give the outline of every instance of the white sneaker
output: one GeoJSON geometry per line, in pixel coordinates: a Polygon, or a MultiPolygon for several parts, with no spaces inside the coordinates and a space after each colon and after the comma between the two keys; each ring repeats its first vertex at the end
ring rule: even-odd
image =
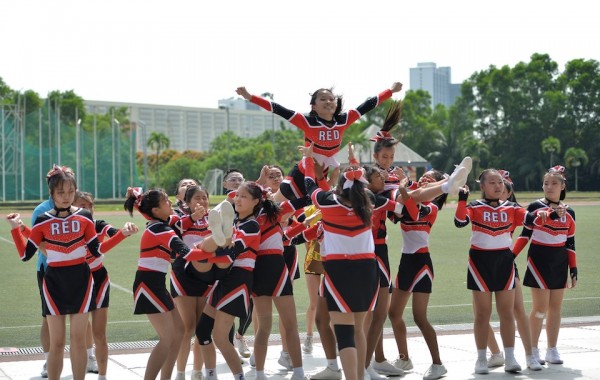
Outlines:
{"type": "Polygon", "coordinates": [[[543,367],[542,366],[539,362],[534,356],[535,355],[527,355],[526,358],[526,363],[528,368],[533,371],[537,371],[542,370],[543,367]]]}
{"type": "Polygon", "coordinates": [[[370,366],[372,369],[380,374],[387,376],[403,376],[404,372],[402,369],[395,366],[386,360],[382,362],[378,362],[373,359],[370,364],[370,366]]]}
{"type": "Polygon", "coordinates": [[[291,371],[293,370],[293,366],[291,362],[291,358],[290,358],[288,353],[284,353],[282,350],[279,358],[278,361],[278,363],[289,371],[291,371]]]}
{"type": "Polygon", "coordinates": [[[208,228],[212,233],[213,239],[218,246],[224,246],[226,242],[226,238],[223,232],[223,222],[220,212],[213,209],[209,211],[208,218],[208,228]]]}
{"type": "Polygon", "coordinates": [[[457,195],[460,188],[464,186],[468,177],[469,171],[465,168],[458,165],[450,176],[447,182],[448,186],[448,195],[457,195]]]}
{"type": "Polygon", "coordinates": [[[226,239],[231,238],[233,233],[233,225],[235,218],[235,213],[234,209],[232,205],[229,201],[225,200],[225,201],[221,202],[220,212],[222,220],[222,225],[223,233],[226,239]]]}
{"type": "Polygon", "coordinates": [[[546,352],[545,361],[552,364],[563,364],[563,360],[562,360],[558,351],[556,347],[548,347],[546,352]]]}
{"type": "Polygon", "coordinates": [[[290,379],[291,380],[309,380],[309,377],[305,375],[306,376],[299,377],[301,376],[292,375],[290,379]]]}
{"type": "Polygon", "coordinates": [[[373,368],[370,364],[365,370],[365,374],[366,374],[369,376],[370,380],[382,380],[386,378],[381,376],[373,369],[373,368]]]}
{"type": "Polygon", "coordinates": [[[406,360],[404,360],[400,358],[399,358],[394,362],[394,366],[404,371],[408,371],[413,369],[413,364],[410,358],[406,360]]]}
{"type": "Polygon", "coordinates": [[[304,338],[303,348],[303,352],[307,354],[311,354],[313,351],[313,336],[307,335],[305,339],[304,338]]]}
{"type": "Polygon", "coordinates": [[[521,371],[521,367],[517,361],[516,360],[514,356],[507,356],[505,359],[504,371],[506,372],[513,373],[519,372],[521,371]]]}
{"type": "Polygon", "coordinates": [[[240,338],[239,339],[236,335],[234,338],[234,344],[239,353],[243,358],[247,358],[251,356],[251,353],[246,343],[244,336],[240,336],[240,338]]]}
{"type": "Polygon", "coordinates": [[[423,380],[433,380],[441,378],[441,377],[447,373],[447,371],[444,365],[442,364],[432,364],[425,373],[423,377],[423,380]]]}
{"type": "Polygon", "coordinates": [[[203,380],[203,374],[201,370],[198,371],[194,370],[192,371],[191,380],[203,380]]]}
{"type": "Polygon", "coordinates": [[[89,356],[87,362],[87,372],[90,373],[98,373],[98,368],[97,361],[95,356],[89,356]]]}
{"type": "Polygon", "coordinates": [[[537,360],[539,364],[543,365],[546,363],[545,360],[541,359],[539,352],[539,349],[536,347],[532,347],[532,356],[537,360]]]}
{"type": "Polygon", "coordinates": [[[477,360],[475,366],[475,373],[478,374],[487,374],[489,373],[489,369],[487,363],[487,359],[483,358],[477,360]]]}
{"type": "Polygon", "coordinates": [[[41,377],[44,378],[48,378],[47,367],[47,362],[45,362],[43,366],[43,368],[41,372],[41,377]]]}
{"type": "Polygon", "coordinates": [[[177,372],[175,379],[176,380],[185,380],[185,373],[181,372],[177,372]]]}
{"type": "Polygon", "coordinates": [[[263,373],[261,374],[257,374],[255,378],[255,380],[267,380],[267,378],[265,374],[263,373]]]}
{"type": "Polygon", "coordinates": [[[253,351],[249,359],[249,363],[252,368],[255,368],[256,366],[255,358],[254,353],[253,351]]]}
{"type": "Polygon", "coordinates": [[[464,157],[460,164],[459,163],[458,167],[464,167],[469,173],[472,169],[472,161],[471,157],[467,156],[465,157],[464,157]]]}
{"type": "Polygon", "coordinates": [[[505,363],[503,352],[500,352],[496,354],[491,354],[489,358],[487,360],[487,364],[489,368],[500,367],[498,366],[503,366],[505,363]]]}
{"type": "Polygon", "coordinates": [[[334,370],[329,367],[325,367],[325,369],[311,376],[310,377],[311,380],[341,380],[342,378],[342,373],[340,369],[336,370],[334,370]]]}

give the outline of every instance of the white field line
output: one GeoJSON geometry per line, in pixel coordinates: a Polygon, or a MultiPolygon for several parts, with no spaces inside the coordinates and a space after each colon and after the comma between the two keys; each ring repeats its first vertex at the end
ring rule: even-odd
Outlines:
{"type": "MultiPolygon", "coordinates": [[[[148,320],[133,320],[113,321],[109,320],[107,324],[129,324],[148,323],[148,320]]],[[[38,328],[42,325],[25,325],[23,326],[9,326],[11,327],[0,326],[0,330],[9,330],[29,328],[38,328]]],[[[447,305],[430,305],[429,307],[441,308],[454,307],[471,307],[473,304],[449,304],[447,305]]],[[[599,300],[600,297],[577,297],[575,298],[566,298],[562,301],[569,301],[592,300],[599,300]]],[[[297,313],[296,316],[304,316],[306,313],[297,313]]],[[[125,291],[131,293],[131,292],[124,288],[121,288],[125,291]]],[[[278,317],[278,315],[275,311],[273,315],[278,317]]],[[[531,303],[531,301],[527,301],[527,303],[531,303]]],[[[411,308],[407,306],[407,309],[411,308]]]]}

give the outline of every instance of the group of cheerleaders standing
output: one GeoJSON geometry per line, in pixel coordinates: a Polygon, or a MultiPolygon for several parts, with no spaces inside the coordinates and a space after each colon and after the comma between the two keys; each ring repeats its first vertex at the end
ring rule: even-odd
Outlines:
{"type": "MultiPolygon", "coordinates": [[[[170,379],[176,366],[176,379],[184,379],[191,339],[194,335],[192,379],[216,380],[216,348],[221,352],[236,380],[245,378],[236,346],[247,356],[243,335],[250,319],[254,319],[255,339],[250,363],[255,367],[257,380],[266,380],[264,367],[272,324],[272,304],[278,309],[283,348],[279,363],[292,373],[291,380],[305,379],[292,282],[299,275],[296,245],[307,243],[305,270],[310,298],[304,352],[311,352],[314,320],[327,358],[327,367],[310,378],[315,380],[342,379],[337,360],[338,354],[346,380],[399,376],[414,368],[408,352],[403,313],[412,295],[413,317],[431,353],[432,365],[424,372],[423,379],[438,379],[448,373],[440,358],[435,330],[426,318],[434,275],[429,248],[430,231],[449,193],[459,198],[454,221],[457,227],[472,226],[466,286],[473,291],[474,332],[477,349],[476,373],[488,373],[490,367],[503,365],[506,372],[522,371],[514,356],[514,324],[515,318],[525,348],[527,367],[540,371],[542,363],[537,346],[543,322],[547,315],[548,348],[544,361],[562,363],[556,348],[564,288],[576,285],[577,274],[574,243],[575,221],[573,210],[563,203],[566,182],[562,166],[550,169],[543,177],[544,197],[524,209],[515,201],[508,172],[486,168],[478,178],[483,198],[467,203],[469,190],[465,184],[472,165],[467,156],[449,176],[430,169],[416,183],[408,180],[401,168],[393,166],[396,141],[389,132],[400,121],[401,103],[393,101],[381,131],[373,137],[375,166],[361,166],[350,151],[350,165],[342,170],[333,156],[338,153],[345,128],[403,88],[396,83],[349,112],[341,112],[342,100],[326,88],[314,91],[308,116],[287,109],[278,104],[250,94],[243,86],[236,90],[240,96],[288,120],[304,132],[306,145],[299,147],[303,157],[284,179],[282,168],[266,165],[257,181],[245,181],[240,171],[229,171],[224,180],[229,197],[210,210],[208,192],[193,179],[181,180],[176,191],[178,209],[174,210],[165,190],[129,188],[125,208],[131,213],[137,209],[148,221],[141,237],[140,256],[133,286],[135,314],[146,314],[160,339],[149,356],[144,379],[170,379]],[[386,239],[387,219],[400,224],[403,239],[402,254],[396,279],[392,281],[386,239]],[[533,309],[529,318],[525,315],[522,293],[514,259],[531,239],[524,284],[532,289],[533,309]],[[383,323],[389,315],[400,355],[394,363],[387,362],[382,347],[383,323]],[[493,295],[495,296],[504,351],[500,351],[489,323],[493,295]],[[512,232],[522,224],[524,230],[513,246],[512,232]],[[171,290],[165,287],[169,265],[171,290]],[[240,329],[235,331],[235,317],[240,318],[240,329]],[[486,357],[488,345],[493,355],[486,357]]],[[[130,223],[119,231],[92,217],[93,210],[75,207],[76,184],[72,170],[56,166],[47,176],[53,208],[36,219],[32,229],[25,227],[16,213],[7,216],[20,257],[27,261],[39,249],[48,259],[48,268],[40,280],[43,310],[49,324],[50,344],[47,366],[49,379],[59,379],[62,368],[67,313],[71,319],[71,359],[74,380],[85,377],[85,329],[89,313],[108,307],[108,275],[95,276],[103,254],[138,228],[130,223]]],[[[105,379],[107,350],[97,346],[100,379],[105,379]]]]}

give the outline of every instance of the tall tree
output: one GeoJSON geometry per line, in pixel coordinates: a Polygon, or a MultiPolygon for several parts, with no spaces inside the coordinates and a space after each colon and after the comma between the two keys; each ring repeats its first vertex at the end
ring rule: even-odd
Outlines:
{"type": "Polygon", "coordinates": [[[170,141],[168,137],[164,134],[159,132],[152,132],[147,142],[147,146],[151,149],[156,151],[155,171],[157,178],[157,183],[160,183],[159,160],[160,158],[160,152],[162,149],[166,149],[170,146],[170,141]]]}
{"type": "Polygon", "coordinates": [[[575,168],[575,191],[578,191],[578,170],[581,165],[585,166],[590,161],[586,153],[583,149],[571,147],[566,150],[564,158],[566,164],[568,168],[575,168]]]}
{"type": "Polygon", "coordinates": [[[553,136],[550,136],[541,141],[541,147],[542,151],[546,154],[549,153],[550,157],[550,163],[549,167],[554,166],[554,154],[560,154],[561,150],[561,143],[559,139],[553,136]]]}

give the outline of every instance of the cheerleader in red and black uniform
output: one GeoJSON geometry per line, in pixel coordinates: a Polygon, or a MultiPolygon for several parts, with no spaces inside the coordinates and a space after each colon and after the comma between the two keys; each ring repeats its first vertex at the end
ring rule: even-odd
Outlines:
{"type": "Polygon", "coordinates": [[[363,329],[366,313],[374,309],[377,297],[378,286],[377,269],[371,225],[372,204],[365,190],[367,182],[364,178],[362,169],[350,169],[341,175],[336,192],[327,192],[318,188],[314,179],[315,175],[312,146],[300,148],[304,155],[303,164],[306,168],[306,188],[314,204],[321,210],[324,233],[321,251],[325,253],[324,260],[325,278],[323,284],[323,289],[337,340],[339,352],[346,379],[355,380],[363,378],[366,348],[366,342],[363,329]]]}
{"type": "Polygon", "coordinates": [[[174,310],[175,306],[172,298],[165,285],[166,275],[172,258],[177,255],[183,256],[187,261],[204,259],[209,260],[214,259],[214,253],[206,253],[196,249],[190,249],[178,236],[170,225],[173,214],[172,206],[167,194],[162,189],[154,189],[138,195],[131,194],[126,201],[124,207],[131,214],[135,206],[149,221],[141,239],[140,256],[133,286],[134,300],[134,314],[146,314],[157,333],[159,337],[159,341],[152,351],[148,360],[145,375],[145,379],[155,379],[160,370],[162,378],[170,378],[179,350],[184,330],[182,322],[178,312],[174,310]]]}
{"type": "MultiPolygon", "coordinates": [[[[96,304],[96,310],[92,311],[92,327],[93,339],[89,335],[87,340],[88,358],[93,351],[93,347],[94,343],[97,362],[97,370],[100,380],[105,379],[106,375],[108,360],[108,344],[106,334],[110,293],[110,281],[107,270],[103,264],[104,260],[104,255],[97,257],[88,252],[86,259],[94,279],[94,290],[93,292],[96,304]]],[[[104,221],[105,220],[94,219],[95,227],[99,242],[103,242],[106,239],[114,236],[120,231],[104,221]]],[[[77,191],[75,200],[73,206],[88,210],[93,218],[94,208],[94,198],[91,193],[77,191]]],[[[134,233],[138,231],[137,226],[131,223],[127,222],[125,228],[134,233]]]]}
{"type": "MultiPolygon", "coordinates": [[[[430,202],[421,202],[419,215],[415,218],[410,215],[406,215],[400,218],[403,243],[401,260],[398,269],[398,273],[394,283],[389,315],[395,336],[399,354],[399,358],[395,363],[397,367],[408,371],[414,367],[408,353],[406,327],[403,317],[403,313],[409,300],[412,295],[412,307],[414,321],[422,333],[431,355],[433,363],[424,375],[424,379],[436,379],[441,377],[447,372],[440,358],[436,333],[427,318],[427,309],[432,287],[434,275],[433,265],[429,251],[429,239],[432,227],[447,198],[447,194],[443,194],[430,202]]],[[[419,187],[444,180],[444,174],[438,171],[431,170],[424,173],[418,182],[419,187]]]]}
{"type": "Polygon", "coordinates": [[[93,220],[89,211],[72,206],[76,191],[76,183],[73,172],[70,168],[54,166],[47,176],[49,191],[55,207],[37,218],[32,229],[21,232],[21,223],[19,214],[9,214],[7,218],[12,227],[11,233],[21,259],[27,262],[37,251],[40,245],[44,243],[48,265],[43,281],[42,288],[45,301],[44,305],[50,334],[50,349],[47,361],[48,378],[59,379],[62,371],[65,341],[66,315],[70,315],[70,353],[73,379],[82,380],[85,376],[88,355],[86,349],[86,329],[89,317],[88,312],[96,309],[96,303],[93,297],[94,280],[86,260],[88,250],[93,256],[99,256],[108,251],[134,231],[125,229],[106,242],[99,244],[93,220]],[[26,241],[24,235],[30,237],[26,241]]]}
{"type": "MultiPolygon", "coordinates": [[[[195,334],[195,329],[206,302],[207,296],[214,281],[208,281],[203,278],[203,273],[197,271],[192,264],[185,260],[181,255],[172,262],[170,279],[171,293],[184,326],[184,338],[181,344],[177,361],[177,371],[176,380],[181,380],[185,378],[185,371],[190,351],[189,341],[195,334]]],[[[174,210],[182,217],[178,225],[181,229],[181,238],[190,249],[194,248],[212,233],[208,228],[208,218],[209,196],[207,191],[193,180],[188,179],[180,181],[180,186],[178,192],[178,209],[174,210]]],[[[198,341],[194,339],[193,350],[193,361],[192,380],[199,379],[202,375],[203,358],[198,341]]]]}
{"type": "MultiPolygon", "coordinates": [[[[390,287],[390,268],[388,255],[386,222],[388,212],[400,217],[404,213],[410,213],[415,219],[418,211],[414,201],[409,197],[405,187],[407,183],[406,177],[401,183],[399,190],[384,192],[386,173],[374,166],[365,166],[365,175],[369,183],[368,188],[373,194],[372,233],[375,245],[375,252],[378,266],[379,288],[376,307],[372,315],[372,319],[367,325],[367,346],[365,367],[371,377],[380,377],[377,372],[390,376],[402,376],[404,372],[385,361],[380,363],[370,361],[376,346],[382,334],[384,324],[388,314],[390,287]],[[403,206],[406,201],[406,208],[403,206]],[[379,366],[376,371],[375,366],[379,366]]],[[[350,160],[351,166],[354,161],[350,160]]]]}
{"type": "MultiPolygon", "coordinates": [[[[234,199],[236,218],[231,239],[227,243],[225,248],[218,248],[212,238],[205,239],[202,244],[202,250],[207,252],[216,251],[218,256],[224,254],[233,261],[228,264],[216,264],[223,268],[231,267],[224,277],[217,280],[210,295],[203,313],[196,329],[196,336],[202,349],[206,367],[207,380],[216,380],[216,356],[213,341],[225,359],[236,380],[243,380],[244,376],[239,357],[229,339],[229,333],[235,317],[248,317],[250,299],[253,283],[253,272],[260,241],[260,228],[256,219],[261,209],[270,210],[277,210],[272,201],[263,198],[263,190],[259,185],[253,182],[244,182],[236,191],[234,199]]],[[[232,227],[222,226],[230,229],[232,227]]]]}
{"type": "Polygon", "coordinates": [[[575,287],[577,283],[577,271],[575,245],[575,212],[567,205],[562,202],[565,198],[566,192],[566,179],[564,175],[564,166],[554,166],[543,177],[544,198],[531,203],[528,207],[528,211],[538,214],[545,212],[556,212],[561,218],[549,221],[547,225],[525,226],[513,249],[516,256],[531,239],[528,252],[526,273],[523,281],[523,285],[531,288],[533,306],[529,317],[532,337],[533,354],[540,363],[548,362],[554,364],[562,364],[563,362],[556,347],[561,323],[561,310],[565,289],[575,287]],[[540,358],[538,344],[544,319],[547,315],[546,330],[548,346],[544,360],[540,358]]]}
{"type": "Polygon", "coordinates": [[[475,319],[474,324],[474,332],[478,355],[474,371],[479,374],[489,373],[486,355],[486,349],[492,303],[492,293],[495,293],[496,307],[500,321],[500,330],[505,352],[505,372],[519,372],[521,368],[514,356],[514,316],[513,312],[514,302],[514,255],[510,249],[512,242],[511,233],[515,226],[540,224],[549,217],[557,217],[556,213],[541,211],[537,216],[509,201],[499,202],[504,188],[502,177],[496,169],[485,169],[478,178],[484,198],[467,204],[468,190],[462,189],[459,193],[459,201],[455,216],[455,225],[460,228],[472,223],[472,233],[468,264],[467,287],[472,290],[475,319]]]}
{"type": "MultiPolygon", "coordinates": [[[[313,145],[314,160],[323,166],[325,170],[339,168],[340,164],[333,157],[339,152],[343,134],[348,127],[366,113],[372,110],[391,97],[393,93],[398,92],[403,88],[401,83],[395,82],[392,86],[375,97],[369,98],[356,108],[341,114],[342,104],[342,98],[334,95],[331,89],[319,89],[312,94],[310,103],[312,107],[311,112],[307,115],[303,115],[297,112],[287,109],[276,103],[250,94],[244,86],[236,89],[237,94],[269,111],[282,117],[303,131],[305,140],[305,146],[313,145]]],[[[286,199],[291,200],[304,197],[307,193],[304,182],[305,169],[300,161],[291,171],[281,185],[280,189],[275,195],[275,201],[280,202],[286,199]]]]}

